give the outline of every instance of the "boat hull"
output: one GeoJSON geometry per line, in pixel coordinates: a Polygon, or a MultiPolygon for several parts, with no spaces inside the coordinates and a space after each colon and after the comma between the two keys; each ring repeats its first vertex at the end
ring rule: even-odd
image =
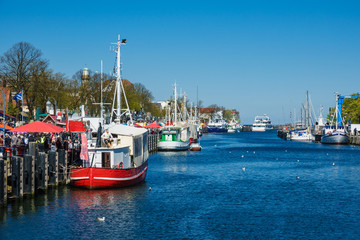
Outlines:
{"type": "Polygon", "coordinates": [[[193,151],[201,151],[201,145],[198,143],[194,143],[190,145],[190,150],[193,151]]]}
{"type": "Polygon", "coordinates": [[[145,180],[147,172],[148,166],[148,161],[136,168],[124,169],[98,168],[77,168],[71,169],[70,176],[70,183],[72,186],[84,188],[89,189],[117,188],[125,187],[137,184],[145,180]]]}
{"type": "Polygon", "coordinates": [[[158,147],[158,151],[184,151],[189,150],[189,145],[190,145],[189,141],[185,142],[179,141],[159,141],[158,144],[157,149],[158,147]]]}
{"type": "Polygon", "coordinates": [[[228,131],[229,130],[225,128],[215,127],[209,127],[208,125],[208,133],[223,133],[228,131]]]}
{"type": "Polygon", "coordinates": [[[290,131],[290,135],[289,139],[292,141],[311,141],[315,140],[315,138],[312,134],[307,132],[307,130],[303,130],[303,129],[301,130],[296,130],[290,131]]]}
{"type": "Polygon", "coordinates": [[[349,138],[346,134],[335,133],[331,134],[327,134],[321,137],[321,143],[326,144],[349,144],[349,138]]]}

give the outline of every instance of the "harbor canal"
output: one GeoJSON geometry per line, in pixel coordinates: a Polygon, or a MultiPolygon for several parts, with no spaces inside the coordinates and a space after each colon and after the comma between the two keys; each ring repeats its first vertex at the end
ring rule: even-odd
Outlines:
{"type": "Polygon", "coordinates": [[[268,132],[245,132],[230,134],[205,134],[201,140],[202,152],[159,152],[150,156],[146,182],[133,187],[113,190],[98,190],[94,191],[75,189],[65,186],[48,190],[46,194],[37,195],[33,198],[10,202],[6,208],[0,210],[0,239],[180,239],[358,239],[360,235],[360,146],[332,146],[313,143],[284,141],[276,136],[276,131],[268,132]],[[105,217],[105,221],[98,221],[101,217],[105,217]]]}

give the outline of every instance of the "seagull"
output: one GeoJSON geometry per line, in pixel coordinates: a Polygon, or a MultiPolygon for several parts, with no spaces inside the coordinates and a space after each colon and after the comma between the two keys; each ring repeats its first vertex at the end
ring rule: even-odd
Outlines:
{"type": "Polygon", "coordinates": [[[296,179],[300,179],[299,175],[298,177],[297,175],[296,179]]]}
{"type": "Polygon", "coordinates": [[[335,165],[334,161],[332,165],[335,166],[335,165]]]}
{"type": "Polygon", "coordinates": [[[97,220],[103,222],[105,221],[105,217],[100,218],[99,216],[97,219],[97,220]]]}
{"type": "Polygon", "coordinates": [[[243,158],[244,158],[244,155],[240,156],[243,158]]]}
{"type": "Polygon", "coordinates": [[[245,167],[243,167],[242,170],[245,171],[245,167]]]}
{"type": "Polygon", "coordinates": [[[149,187],[149,191],[151,191],[151,187],[149,187]]]}

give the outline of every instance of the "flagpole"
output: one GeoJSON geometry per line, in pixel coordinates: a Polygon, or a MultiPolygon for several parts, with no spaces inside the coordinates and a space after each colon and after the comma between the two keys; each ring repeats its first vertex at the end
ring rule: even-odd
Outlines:
{"type": "Polygon", "coordinates": [[[22,124],[24,124],[23,117],[23,111],[24,107],[23,102],[24,102],[23,89],[22,92],[22,124]]]}

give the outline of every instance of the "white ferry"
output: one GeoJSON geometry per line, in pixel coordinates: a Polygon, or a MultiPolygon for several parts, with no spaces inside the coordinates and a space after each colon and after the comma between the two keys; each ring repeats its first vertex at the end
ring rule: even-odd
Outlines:
{"type": "Polygon", "coordinates": [[[261,132],[262,132],[274,129],[273,128],[273,127],[270,120],[269,116],[265,115],[261,116],[256,116],[254,122],[252,126],[252,131],[261,132]]]}

